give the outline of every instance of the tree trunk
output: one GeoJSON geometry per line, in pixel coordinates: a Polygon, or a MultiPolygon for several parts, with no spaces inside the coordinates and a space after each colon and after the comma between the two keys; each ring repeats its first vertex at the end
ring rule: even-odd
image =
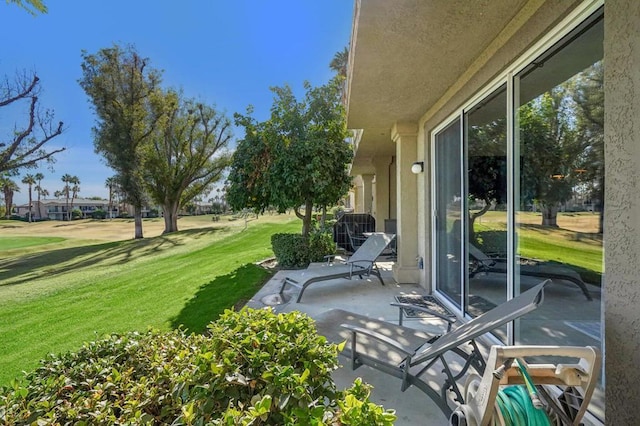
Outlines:
{"type": "Polygon", "coordinates": [[[323,205],[322,210],[320,226],[320,229],[324,231],[326,228],[327,209],[327,207],[323,205]]]}
{"type": "Polygon", "coordinates": [[[28,189],[29,193],[29,220],[28,220],[30,224],[32,221],[32,193],[31,186],[30,184],[28,189]]]}
{"type": "Polygon", "coordinates": [[[145,237],[143,237],[142,218],[142,214],[141,210],[142,210],[141,206],[135,206],[134,209],[134,216],[135,232],[134,239],[141,239],[145,237]]]}
{"type": "Polygon", "coordinates": [[[13,191],[6,191],[4,192],[5,204],[5,209],[6,209],[5,213],[5,217],[6,219],[10,219],[13,200],[13,191]]]}
{"type": "Polygon", "coordinates": [[[544,205],[541,210],[542,210],[542,226],[558,227],[557,222],[557,217],[558,209],[557,205],[550,206],[544,205]]]}
{"type": "Polygon", "coordinates": [[[305,204],[305,212],[303,222],[303,226],[302,233],[303,237],[308,238],[309,234],[311,230],[312,212],[313,208],[313,204],[311,200],[307,200],[305,204]]]}
{"type": "Polygon", "coordinates": [[[163,234],[166,234],[178,231],[177,221],[178,217],[178,203],[169,203],[162,206],[164,219],[165,227],[163,234]]]}

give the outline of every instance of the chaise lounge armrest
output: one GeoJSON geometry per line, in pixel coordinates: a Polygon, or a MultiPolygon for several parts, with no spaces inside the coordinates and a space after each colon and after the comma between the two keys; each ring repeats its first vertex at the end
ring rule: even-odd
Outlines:
{"type": "Polygon", "coordinates": [[[446,316],[426,307],[409,303],[394,302],[389,305],[399,307],[399,325],[403,326],[404,313],[404,309],[410,309],[418,311],[434,316],[447,322],[447,333],[451,330],[452,325],[456,323],[457,319],[446,316]]]}
{"type": "Polygon", "coordinates": [[[351,346],[352,344],[352,358],[357,353],[356,349],[357,337],[358,334],[362,334],[377,340],[390,346],[407,356],[411,356],[415,352],[415,348],[408,349],[396,340],[375,331],[366,329],[365,328],[348,324],[341,324],[340,326],[351,331],[352,335],[351,346]]]}

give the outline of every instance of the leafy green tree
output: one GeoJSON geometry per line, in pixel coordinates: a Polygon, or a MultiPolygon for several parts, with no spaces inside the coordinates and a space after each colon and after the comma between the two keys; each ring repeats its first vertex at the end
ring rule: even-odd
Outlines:
{"type": "Polygon", "coordinates": [[[164,234],[178,231],[178,211],[199,196],[211,190],[214,183],[219,181],[229,163],[229,154],[224,150],[232,136],[230,120],[213,108],[191,99],[183,100],[180,94],[174,91],[168,91],[163,95],[164,115],[158,125],[152,141],[145,150],[143,173],[145,187],[153,200],[162,207],[165,225],[164,234]]]}
{"type": "Polygon", "coordinates": [[[42,0],[5,0],[8,4],[12,3],[24,9],[29,13],[35,17],[38,13],[47,13],[48,11],[47,7],[42,0]]]}
{"type": "Polygon", "coordinates": [[[307,237],[311,228],[313,206],[320,207],[336,204],[348,191],[351,183],[347,168],[353,157],[352,147],[346,142],[347,134],[344,111],[340,98],[341,78],[335,78],[326,85],[314,88],[309,83],[305,83],[306,95],[302,101],[298,101],[289,86],[271,88],[275,95],[270,119],[260,124],[250,116],[251,110],[244,116],[236,114],[236,123],[245,127],[245,138],[239,142],[232,161],[227,198],[233,209],[249,207],[260,214],[271,205],[281,212],[291,208],[303,222],[302,234],[307,237]]]}
{"type": "Polygon", "coordinates": [[[109,192],[108,205],[108,216],[110,220],[112,218],[113,204],[113,199],[118,186],[117,179],[115,176],[111,176],[113,177],[110,177],[105,180],[105,185],[107,189],[108,187],[109,192]]]}
{"type": "Polygon", "coordinates": [[[143,176],[143,155],[146,143],[150,142],[160,115],[158,102],[162,100],[157,94],[161,78],[160,72],[149,66],[149,60],[140,56],[133,46],[122,47],[115,45],[110,48],[104,48],[92,55],[83,50],[82,77],[80,84],[90,98],[97,117],[97,123],[94,129],[94,144],[96,152],[102,154],[108,165],[118,173],[120,186],[128,202],[134,207],[135,238],[143,238],[142,221],[142,208],[146,201],[143,176]]]}
{"type": "Polygon", "coordinates": [[[0,86],[0,108],[12,105],[28,104],[28,121],[24,127],[15,126],[7,141],[0,140],[0,173],[4,172],[15,175],[19,169],[36,167],[41,161],[53,161],[53,156],[65,150],[64,147],[47,150],[46,144],[63,132],[63,122],[54,123],[54,113],[49,110],[42,112],[39,107],[40,80],[36,74],[30,75],[25,73],[17,76],[13,82],[6,78],[0,86]]]}
{"type": "Polygon", "coordinates": [[[22,179],[21,182],[24,184],[28,185],[28,205],[29,209],[28,214],[28,222],[31,223],[32,221],[32,214],[33,216],[32,207],[32,192],[33,186],[36,182],[36,179],[34,175],[30,174],[26,174],[22,179]]]}
{"type": "Polygon", "coordinates": [[[3,194],[5,206],[5,216],[8,220],[11,216],[12,209],[13,203],[13,197],[15,192],[19,192],[20,189],[16,182],[6,176],[0,175],[0,188],[3,194]]]}

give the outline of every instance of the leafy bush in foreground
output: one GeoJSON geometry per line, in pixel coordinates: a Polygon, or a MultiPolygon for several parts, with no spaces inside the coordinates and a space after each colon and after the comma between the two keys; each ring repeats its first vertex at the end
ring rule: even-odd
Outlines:
{"type": "Polygon", "coordinates": [[[9,387],[0,388],[0,424],[75,424],[270,425],[304,424],[315,425],[391,425],[396,418],[393,412],[369,402],[369,387],[358,380],[347,391],[337,391],[329,373],[337,368],[337,347],[316,334],[312,319],[300,313],[275,314],[267,310],[244,309],[239,312],[226,311],[219,320],[209,325],[210,336],[188,335],[182,331],[115,334],[102,340],[85,344],[78,352],[47,357],[37,370],[29,374],[24,383],[16,381],[9,387]]]}

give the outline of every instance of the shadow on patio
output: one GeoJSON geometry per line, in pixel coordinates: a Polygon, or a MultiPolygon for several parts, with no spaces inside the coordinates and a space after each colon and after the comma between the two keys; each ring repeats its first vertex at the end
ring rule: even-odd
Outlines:
{"type": "MultiPolygon", "coordinates": [[[[389,305],[399,296],[421,296],[428,292],[417,284],[398,284],[392,279],[392,262],[377,262],[386,286],[381,286],[376,277],[349,280],[341,279],[327,281],[308,287],[300,303],[294,303],[299,289],[287,287],[282,297],[278,294],[283,279],[291,271],[279,271],[246,305],[256,308],[271,306],[278,312],[301,311],[316,319],[331,309],[342,309],[398,325],[398,309],[389,305]]],[[[529,336],[521,344],[595,346],[600,347],[599,322],[597,327],[591,326],[599,320],[600,292],[592,292],[595,300],[587,302],[580,288],[565,282],[557,281],[546,287],[543,304],[536,310],[519,320],[523,336],[529,336]]],[[[401,380],[365,366],[352,371],[347,358],[341,356],[339,360],[343,366],[333,374],[338,387],[347,388],[357,376],[374,386],[371,399],[387,408],[395,409],[398,417],[396,425],[437,424],[449,424],[448,420],[433,401],[413,385],[404,392],[400,392],[401,380]]],[[[404,325],[431,334],[440,334],[446,330],[446,322],[435,318],[405,318],[404,325]]],[[[492,278],[489,273],[486,278],[486,287],[482,293],[483,301],[487,306],[496,305],[502,302],[499,288],[492,288],[492,278]]],[[[541,280],[525,278],[522,283],[523,291],[536,284],[541,280]]],[[[593,400],[590,408],[598,413],[601,409],[593,400]]],[[[488,340],[481,350],[486,355],[490,346],[488,340]]],[[[594,401],[604,400],[600,396],[594,395],[594,401]]],[[[498,330],[497,335],[504,336],[504,330],[498,330]]],[[[437,364],[433,366],[435,374],[439,368],[437,364]]],[[[602,390],[596,388],[596,394],[602,390]]],[[[585,417],[585,424],[590,424],[585,417]]]]}

